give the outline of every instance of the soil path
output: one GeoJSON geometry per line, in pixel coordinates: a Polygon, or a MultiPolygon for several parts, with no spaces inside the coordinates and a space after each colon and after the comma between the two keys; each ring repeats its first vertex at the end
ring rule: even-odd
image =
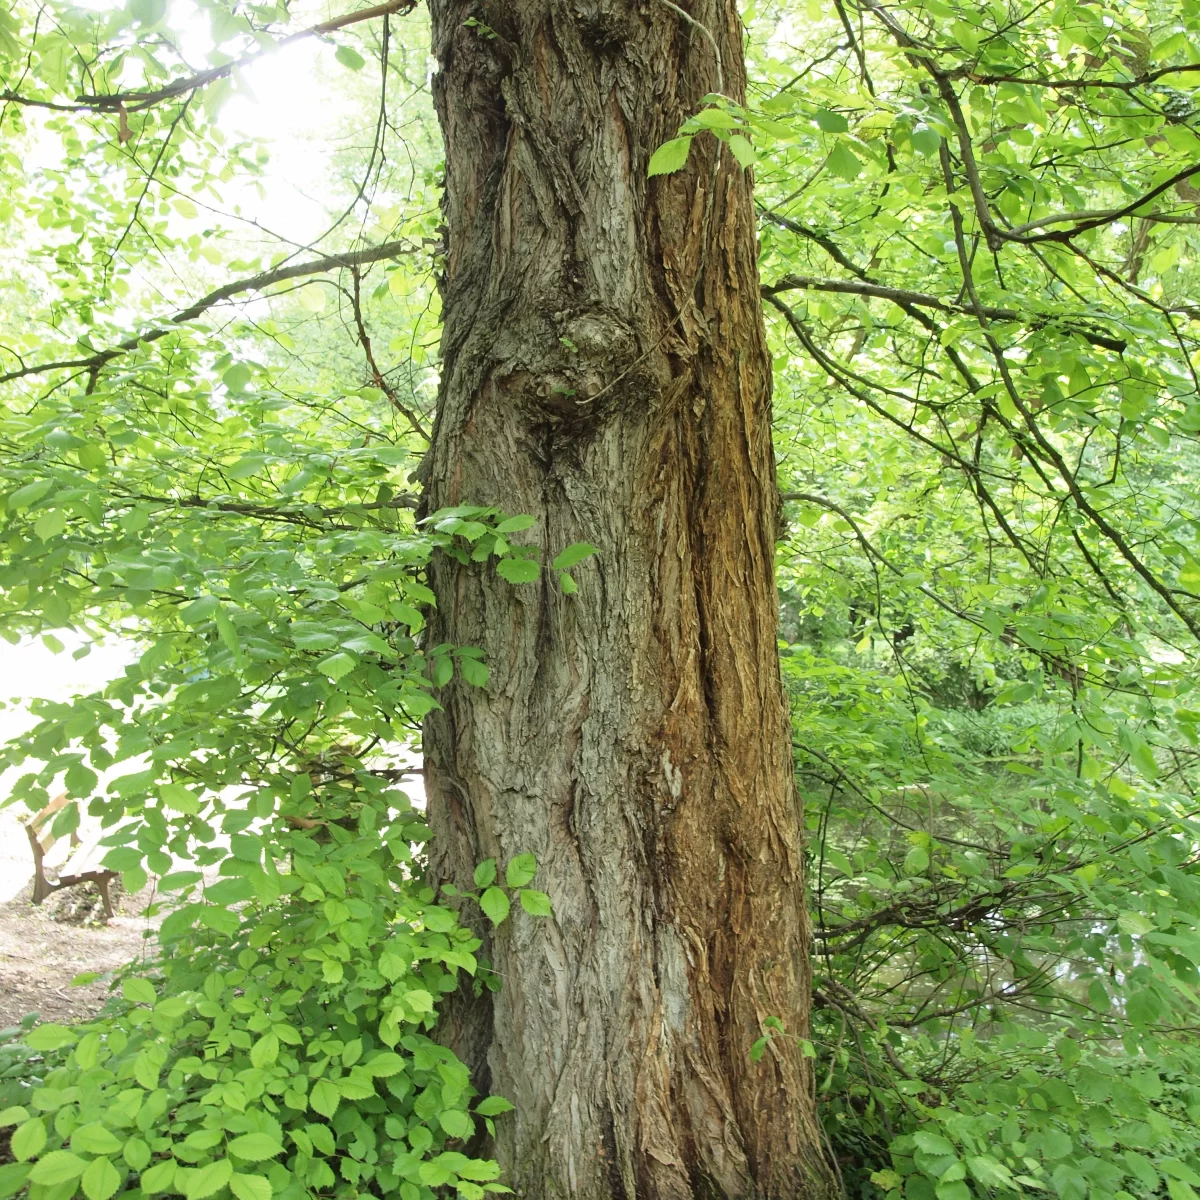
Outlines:
{"type": "Polygon", "coordinates": [[[0,905],[0,1029],[15,1026],[27,1013],[38,1012],[44,1020],[66,1023],[84,1020],[96,1012],[108,997],[108,983],[105,978],[84,986],[72,986],[72,979],[85,972],[109,972],[147,953],[154,941],[143,936],[150,926],[135,913],[144,906],[145,897],[121,898],[118,915],[106,925],[90,923],[91,898],[75,887],[56,894],[38,908],[29,903],[30,887],[26,885],[10,900],[0,905]]]}

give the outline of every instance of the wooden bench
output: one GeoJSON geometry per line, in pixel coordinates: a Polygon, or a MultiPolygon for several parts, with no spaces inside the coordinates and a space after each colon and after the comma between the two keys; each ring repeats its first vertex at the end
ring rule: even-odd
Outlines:
{"type": "Polygon", "coordinates": [[[53,819],[69,802],[64,792],[38,812],[23,820],[31,846],[34,862],[34,874],[32,903],[40,906],[53,892],[88,882],[95,882],[100,894],[106,918],[110,919],[115,915],[109,892],[109,884],[119,873],[90,862],[97,848],[91,847],[79,853],[80,839],[75,831],[70,834],[70,845],[76,850],[60,870],[46,867],[45,859],[57,840],[50,827],[53,819]]]}

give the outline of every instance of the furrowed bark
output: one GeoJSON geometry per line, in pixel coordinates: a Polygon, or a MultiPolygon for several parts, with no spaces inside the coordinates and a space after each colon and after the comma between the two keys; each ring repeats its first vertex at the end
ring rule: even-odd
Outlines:
{"type": "MultiPolygon", "coordinates": [[[[529,534],[547,561],[568,544],[589,541],[600,552],[577,570],[578,594],[563,595],[549,570],[536,585],[510,586],[489,566],[440,559],[431,573],[438,604],[429,637],[484,649],[492,676],[484,691],[452,683],[424,732],[435,876],[467,888],[477,861],[533,851],[555,915],[537,920],[517,910],[488,940],[501,991],[453,1010],[444,1033],[486,1086],[517,1105],[497,1122],[496,1152],[519,1195],[541,1198],[819,1197],[833,1191],[814,1118],[810,1070],[794,1038],[775,1038],[758,1064],[748,1055],[766,1017],[779,1017],[793,1036],[807,1032],[809,982],[799,806],[794,790],[786,709],[778,671],[773,567],[777,496],[770,432],[770,364],[763,335],[749,177],[708,133],[697,139],[685,171],[648,180],[647,159],[717,85],[716,55],[706,35],[659,0],[430,0],[436,58],[435,97],[446,143],[443,381],[432,447],[424,467],[427,511],[459,503],[491,505],[538,518],[529,534]]],[[[727,94],[744,89],[740,25],[734,0],[689,0],[720,48],[727,94]]]]}

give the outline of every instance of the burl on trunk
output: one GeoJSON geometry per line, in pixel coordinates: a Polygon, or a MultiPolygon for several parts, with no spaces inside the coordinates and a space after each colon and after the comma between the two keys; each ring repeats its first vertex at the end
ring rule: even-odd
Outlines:
{"type": "Polygon", "coordinates": [[[547,920],[517,912],[488,939],[501,991],[453,1010],[444,1033],[486,1087],[517,1105],[498,1122],[496,1150],[511,1185],[526,1198],[818,1197],[829,1191],[807,1064],[794,1040],[777,1038],[758,1064],[748,1057],[765,1017],[779,1017],[793,1035],[806,1032],[809,982],[799,813],[777,657],[773,556],[777,499],[770,428],[770,369],[760,310],[750,178],[710,134],[697,138],[686,170],[650,180],[648,158],[721,83],[735,100],[745,89],[740,26],[735,0],[691,0],[689,17],[664,0],[430,0],[436,58],[435,97],[446,145],[443,383],[432,448],[424,466],[427,511],[464,502],[535,515],[534,537],[548,558],[575,541],[599,548],[578,573],[578,594],[564,596],[549,571],[534,585],[510,586],[490,566],[439,560],[431,575],[438,603],[430,638],[483,648],[492,674],[486,690],[450,685],[425,731],[435,876],[468,887],[477,861],[534,852],[555,913],[547,920]]]}

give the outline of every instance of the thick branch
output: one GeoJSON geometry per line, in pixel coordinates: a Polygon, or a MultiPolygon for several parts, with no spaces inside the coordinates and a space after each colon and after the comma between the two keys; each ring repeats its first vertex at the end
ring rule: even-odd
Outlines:
{"type": "Polygon", "coordinates": [[[165,324],[125,340],[112,347],[81,358],[35,364],[0,375],[0,384],[33,375],[45,374],[52,371],[73,369],[97,372],[112,360],[146,343],[157,341],[222,302],[244,293],[263,289],[285,281],[344,268],[352,268],[413,252],[413,246],[406,241],[399,240],[357,251],[331,255],[262,272],[254,276],[226,284],[168,318],[165,324]]]}
{"type": "MultiPolygon", "coordinates": [[[[909,305],[933,308],[944,312],[974,315],[974,310],[968,306],[945,301],[933,295],[862,280],[841,280],[788,274],[772,285],[763,285],[762,294],[767,297],[794,290],[810,290],[857,295],[888,300],[903,308],[909,305]]],[[[1121,354],[1128,346],[1124,340],[1098,333],[1068,320],[1066,325],[1092,343],[1121,354]]],[[[1045,324],[1047,319],[1039,319],[1032,322],[1017,310],[989,307],[983,310],[990,319],[1001,321],[1019,321],[1037,326],[1045,324]]]]}

